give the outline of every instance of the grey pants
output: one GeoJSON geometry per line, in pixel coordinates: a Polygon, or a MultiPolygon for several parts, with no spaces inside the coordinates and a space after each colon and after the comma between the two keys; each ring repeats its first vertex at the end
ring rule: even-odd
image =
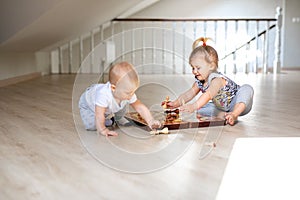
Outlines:
{"type": "MultiPolygon", "coordinates": [[[[229,110],[226,112],[232,112],[234,108],[235,105],[240,102],[245,103],[246,107],[246,108],[244,111],[240,116],[245,115],[251,111],[253,102],[253,96],[254,92],[252,86],[245,84],[240,87],[236,95],[231,102],[229,110]]],[[[219,112],[224,112],[216,107],[213,102],[210,102],[208,103],[197,111],[200,115],[207,116],[217,116],[219,112]]]]}

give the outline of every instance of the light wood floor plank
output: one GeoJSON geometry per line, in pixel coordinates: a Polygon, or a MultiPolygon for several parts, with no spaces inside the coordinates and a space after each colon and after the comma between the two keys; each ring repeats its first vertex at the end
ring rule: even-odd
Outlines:
{"type": "MultiPolygon", "coordinates": [[[[255,92],[253,109],[248,115],[239,118],[239,123],[232,127],[228,126],[223,127],[221,136],[214,151],[206,158],[202,160],[199,159],[199,154],[203,140],[208,129],[199,129],[195,135],[192,130],[185,130],[179,138],[183,144],[191,139],[191,144],[184,154],[174,163],[160,170],[150,173],[134,174],[117,171],[107,167],[97,161],[87,152],[79,138],[73,119],[72,108],[72,92],[75,75],[55,75],[47,76],[17,84],[0,88],[0,199],[14,200],[23,199],[178,199],[215,199],[233,145],[236,138],[245,137],[255,137],[300,136],[300,86],[299,71],[287,71],[277,76],[270,75],[247,75],[231,76],[239,83],[250,83],[254,88],[255,92]]],[[[154,147],[160,148],[172,141],[174,136],[159,136],[136,144],[134,139],[127,135],[122,135],[108,140],[102,137],[98,138],[97,144],[104,145],[110,142],[128,150],[142,152],[150,151],[154,147]]],[[[158,100],[144,87],[139,92],[144,102],[158,100]]],[[[184,91],[180,84],[174,84],[175,78],[160,81],[172,83],[175,91],[184,91]]],[[[115,158],[122,164],[128,162],[120,158],[115,158]]],[[[185,76],[189,83],[193,81],[191,76],[185,76]]],[[[148,79],[144,77],[142,81],[148,79]]],[[[158,156],[158,160],[163,158],[158,156]]]]}

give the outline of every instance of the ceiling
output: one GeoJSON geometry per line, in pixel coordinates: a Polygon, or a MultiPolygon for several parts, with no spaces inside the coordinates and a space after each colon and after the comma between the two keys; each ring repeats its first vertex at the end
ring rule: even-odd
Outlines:
{"type": "MultiPolygon", "coordinates": [[[[127,12],[138,4],[142,4],[145,6],[140,8],[141,9],[157,1],[149,0],[66,0],[1,0],[0,13],[0,52],[33,52],[38,51],[68,38],[74,37],[86,32],[110,20],[127,12]]],[[[135,12],[140,11],[135,8],[135,12]]]]}

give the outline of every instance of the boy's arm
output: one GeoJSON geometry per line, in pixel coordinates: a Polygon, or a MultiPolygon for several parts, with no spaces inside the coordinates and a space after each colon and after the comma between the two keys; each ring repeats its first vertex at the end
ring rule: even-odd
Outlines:
{"type": "Polygon", "coordinates": [[[95,118],[96,122],[95,120],[97,131],[97,132],[103,134],[101,135],[110,136],[114,136],[118,135],[117,133],[106,128],[105,123],[105,113],[106,109],[105,107],[101,107],[96,105],[95,108],[95,118]]]}
{"type": "Polygon", "coordinates": [[[153,119],[152,114],[151,114],[149,109],[139,100],[136,100],[134,103],[130,104],[141,116],[147,123],[150,128],[159,128],[160,126],[160,122],[153,119]]]}

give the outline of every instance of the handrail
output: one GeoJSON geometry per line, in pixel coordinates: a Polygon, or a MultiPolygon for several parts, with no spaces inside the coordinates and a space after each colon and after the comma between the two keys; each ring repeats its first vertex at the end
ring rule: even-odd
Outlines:
{"type": "Polygon", "coordinates": [[[276,19],[274,18],[115,18],[111,20],[114,21],[126,21],[130,22],[135,21],[147,21],[151,22],[155,21],[157,22],[170,21],[276,21],[276,19]]]}
{"type": "MultiPolygon", "coordinates": [[[[219,60],[223,60],[225,59],[229,56],[233,54],[235,54],[235,52],[236,52],[240,49],[244,47],[249,44],[251,43],[249,42],[251,42],[258,38],[262,35],[266,33],[268,31],[266,30],[265,30],[261,32],[256,36],[255,36],[245,43],[237,48],[233,51],[226,55],[222,58],[219,60]]],[[[271,25],[268,29],[269,30],[270,30],[276,27],[276,24],[271,25]]]]}

